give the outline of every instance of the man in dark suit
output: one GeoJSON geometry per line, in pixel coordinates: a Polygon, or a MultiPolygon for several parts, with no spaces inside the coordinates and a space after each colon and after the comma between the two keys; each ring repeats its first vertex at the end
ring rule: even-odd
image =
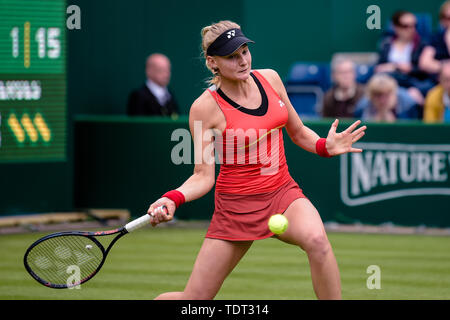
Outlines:
{"type": "Polygon", "coordinates": [[[173,118],[178,116],[178,107],[173,95],[168,88],[171,76],[171,64],[169,59],[165,55],[158,53],[148,56],[146,63],[146,73],[147,81],[141,88],[131,92],[128,99],[127,114],[131,116],[170,116],[173,118]]]}

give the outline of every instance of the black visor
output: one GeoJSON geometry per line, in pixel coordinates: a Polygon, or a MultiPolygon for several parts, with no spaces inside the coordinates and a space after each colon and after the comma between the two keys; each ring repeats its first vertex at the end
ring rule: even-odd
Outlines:
{"type": "Polygon", "coordinates": [[[253,43],[255,42],[244,36],[240,28],[234,28],[224,32],[208,47],[207,51],[207,55],[212,56],[216,55],[217,56],[226,56],[231,54],[241,47],[242,45],[250,42],[253,43]]]}

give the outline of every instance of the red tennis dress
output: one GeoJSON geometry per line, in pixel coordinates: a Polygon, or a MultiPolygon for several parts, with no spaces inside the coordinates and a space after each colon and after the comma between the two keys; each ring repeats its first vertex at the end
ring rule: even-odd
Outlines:
{"type": "Polygon", "coordinates": [[[295,199],[305,197],[298,185],[292,178],[289,173],[285,155],[282,130],[288,119],[288,112],[283,102],[267,80],[258,71],[252,71],[251,75],[259,89],[262,99],[261,105],[256,109],[248,109],[240,106],[226,96],[221,90],[214,87],[207,89],[217,102],[226,119],[226,127],[221,136],[215,138],[215,148],[221,165],[215,188],[215,210],[206,237],[213,238],[238,241],[263,239],[274,235],[268,228],[268,220],[273,214],[283,213],[295,199]]]}

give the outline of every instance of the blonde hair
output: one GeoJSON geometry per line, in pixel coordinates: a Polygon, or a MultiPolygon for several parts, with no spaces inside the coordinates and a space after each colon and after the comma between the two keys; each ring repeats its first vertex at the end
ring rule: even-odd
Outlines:
{"type": "Polygon", "coordinates": [[[367,85],[367,94],[369,99],[373,105],[377,109],[387,109],[394,110],[397,103],[397,97],[398,85],[396,80],[392,77],[387,74],[382,73],[380,74],[375,74],[369,81],[367,85]],[[382,104],[376,99],[373,97],[382,92],[389,92],[389,96],[387,101],[382,104]]]}
{"type": "Polygon", "coordinates": [[[450,0],[445,1],[440,7],[439,14],[439,19],[442,20],[444,18],[445,14],[445,12],[450,5],[450,0]]]}
{"type": "Polygon", "coordinates": [[[367,94],[370,100],[372,98],[376,92],[384,91],[388,91],[388,90],[394,93],[397,91],[398,85],[395,79],[392,77],[386,74],[382,73],[379,74],[375,74],[369,81],[367,85],[367,94]]]}
{"type": "Polygon", "coordinates": [[[202,49],[205,60],[206,67],[212,72],[213,76],[207,79],[207,83],[210,85],[216,85],[218,88],[220,85],[220,75],[217,70],[213,70],[209,65],[207,59],[206,60],[207,54],[207,50],[210,45],[224,32],[230,29],[235,28],[242,28],[236,23],[228,20],[224,20],[210,25],[205,27],[201,30],[202,42],[202,49]]]}

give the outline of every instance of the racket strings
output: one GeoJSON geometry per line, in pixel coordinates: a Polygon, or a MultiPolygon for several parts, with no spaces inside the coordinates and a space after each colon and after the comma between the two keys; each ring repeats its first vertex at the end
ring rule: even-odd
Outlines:
{"type": "Polygon", "coordinates": [[[32,248],[27,257],[27,263],[34,273],[46,283],[57,285],[65,285],[69,286],[76,285],[92,275],[97,270],[103,259],[103,253],[96,243],[86,236],[66,235],[47,239],[32,248]]]}

